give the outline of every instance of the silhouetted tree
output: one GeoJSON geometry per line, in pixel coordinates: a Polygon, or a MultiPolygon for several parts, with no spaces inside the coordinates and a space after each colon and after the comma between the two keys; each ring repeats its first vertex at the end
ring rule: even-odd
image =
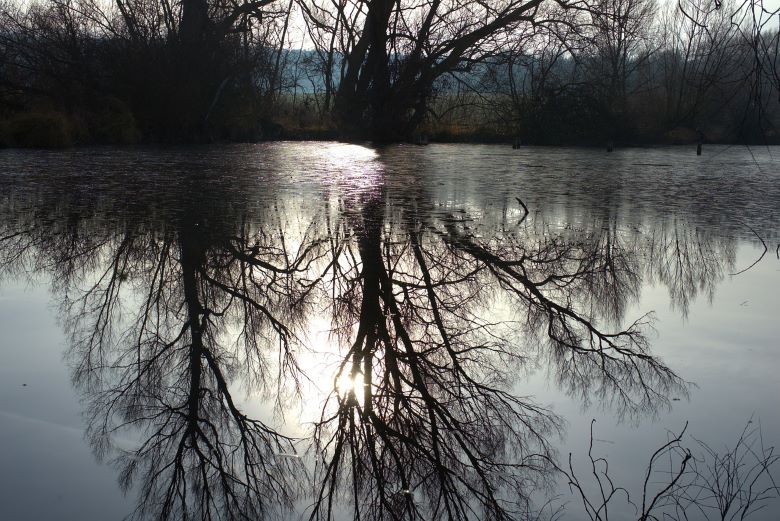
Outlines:
{"type": "Polygon", "coordinates": [[[406,139],[425,117],[436,81],[443,76],[464,69],[498,52],[511,35],[525,24],[540,23],[556,18],[559,3],[536,0],[524,2],[509,1],[492,4],[465,4],[443,1],[398,3],[371,0],[354,4],[345,3],[326,6],[315,3],[304,3],[311,33],[321,33],[313,39],[327,60],[326,71],[330,71],[333,55],[339,52],[343,58],[334,103],[336,124],[348,135],[366,136],[379,141],[394,141],[406,139]]]}
{"type": "Polygon", "coordinates": [[[468,216],[447,215],[439,217],[417,209],[424,207],[424,195],[410,195],[416,188],[394,192],[374,191],[346,203],[342,222],[328,225],[336,245],[326,267],[328,296],[332,301],[333,328],[341,345],[348,346],[314,437],[316,453],[322,455],[316,475],[318,487],[311,519],[332,519],[341,494],[349,497],[354,519],[468,519],[472,518],[513,519],[527,511],[530,491],[546,482],[551,454],[547,439],[558,427],[558,419],[528,399],[517,399],[511,379],[531,356],[548,360],[561,386],[585,402],[593,398],[613,404],[621,413],[635,415],[653,411],[667,403],[669,392],[685,392],[679,377],[650,354],[642,330],[645,317],[617,332],[606,332],[597,325],[598,311],[588,307],[594,286],[607,287],[615,278],[628,277],[631,292],[637,292],[638,273],[616,273],[637,265],[617,263],[619,244],[593,250],[591,238],[540,237],[522,225],[528,213],[502,233],[492,228],[483,241],[478,230],[470,229],[468,216]]]}
{"type": "MultiPolygon", "coordinates": [[[[140,195],[129,212],[107,225],[100,214],[82,213],[77,207],[54,205],[32,215],[23,234],[2,236],[3,265],[7,266],[28,260],[31,266],[52,273],[72,344],[69,350],[74,382],[87,398],[88,437],[98,457],[110,457],[119,470],[122,487],[137,485],[139,498],[136,516],[140,519],[257,519],[290,507],[301,486],[302,467],[295,455],[294,440],[258,419],[247,416],[233,396],[235,378],[263,392],[271,404],[295,394],[294,385],[299,377],[294,350],[297,340],[292,328],[299,319],[294,301],[300,302],[306,287],[290,280],[305,269],[306,251],[295,257],[269,235],[243,224],[239,208],[226,219],[227,206],[212,215],[192,191],[140,195]],[[161,221],[138,219],[141,214],[162,203],[161,221]],[[166,196],[172,196],[185,211],[177,216],[167,212],[166,196]]],[[[120,192],[113,192],[108,202],[114,204],[120,192]]]]}

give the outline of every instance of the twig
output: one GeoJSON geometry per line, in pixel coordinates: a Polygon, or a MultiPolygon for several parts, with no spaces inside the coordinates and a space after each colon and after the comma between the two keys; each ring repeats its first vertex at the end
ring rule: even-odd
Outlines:
{"type": "MultiPolygon", "coordinates": [[[[518,223],[518,226],[523,223],[529,214],[529,211],[527,207],[524,203],[519,197],[515,197],[515,198],[519,204],[520,204],[524,211],[524,215],[523,216],[518,223]]],[[[780,246],[777,247],[780,248],[780,246]]]]}
{"type": "MultiPolygon", "coordinates": [[[[753,232],[760,241],[765,249],[758,259],[749,266],[735,273],[729,274],[733,276],[738,275],[747,271],[753,267],[761,261],[767,252],[768,248],[765,242],[755,230],[751,226],[746,223],[742,223],[747,227],[753,232]]],[[[780,245],[778,245],[778,254],[780,259],[780,245]]]]}

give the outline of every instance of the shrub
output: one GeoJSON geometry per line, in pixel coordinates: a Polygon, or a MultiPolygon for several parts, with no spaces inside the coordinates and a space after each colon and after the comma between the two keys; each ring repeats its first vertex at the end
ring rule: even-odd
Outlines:
{"type": "Polygon", "coordinates": [[[100,143],[115,144],[130,144],[138,142],[140,138],[140,132],[137,126],[135,117],[126,103],[114,97],[106,97],[100,104],[100,110],[94,117],[91,131],[93,140],[100,143]]]}
{"type": "Polygon", "coordinates": [[[74,141],[72,127],[67,117],[62,113],[51,111],[37,111],[17,115],[10,118],[4,126],[3,144],[7,146],[20,147],[60,148],[73,145],[74,141]]]}

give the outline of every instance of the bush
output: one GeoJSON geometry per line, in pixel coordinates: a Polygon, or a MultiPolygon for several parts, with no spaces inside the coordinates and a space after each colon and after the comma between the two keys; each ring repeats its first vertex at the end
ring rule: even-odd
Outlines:
{"type": "Polygon", "coordinates": [[[74,141],[72,127],[67,117],[61,113],[53,111],[49,112],[33,112],[21,114],[12,117],[5,123],[1,142],[6,146],[19,147],[59,148],[73,145],[74,141]]]}
{"type": "Polygon", "coordinates": [[[107,97],[101,101],[99,111],[94,117],[91,127],[92,140],[99,143],[114,144],[132,144],[139,141],[140,135],[134,115],[126,103],[114,97],[107,97]]]}

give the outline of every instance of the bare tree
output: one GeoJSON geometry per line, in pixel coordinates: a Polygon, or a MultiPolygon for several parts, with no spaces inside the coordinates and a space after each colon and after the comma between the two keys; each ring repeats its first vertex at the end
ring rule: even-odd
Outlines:
{"type": "Polygon", "coordinates": [[[500,51],[511,35],[525,24],[542,24],[552,18],[558,3],[535,0],[524,2],[509,1],[492,4],[474,4],[442,1],[397,3],[370,0],[328,4],[304,3],[311,34],[325,60],[328,72],[336,54],[342,57],[341,72],[334,106],[337,124],[347,133],[369,136],[378,140],[396,140],[408,137],[425,116],[435,82],[444,75],[466,68],[500,51]]]}
{"type": "Polygon", "coordinates": [[[589,12],[592,27],[587,31],[591,42],[589,50],[577,57],[584,61],[586,81],[600,107],[607,129],[607,137],[613,139],[625,131],[616,126],[629,121],[627,104],[629,94],[645,88],[638,73],[647,63],[657,49],[653,32],[655,28],[657,4],[652,0],[601,0],[590,7],[589,12]]]}
{"type": "MultiPolygon", "coordinates": [[[[179,202],[189,210],[175,218],[163,211],[162,222],[135,219],[132,211],[117,222],[92,217],[65,205],[40,206],[43,213],[32,214],[20,234],[3,234],[2,257],[5,265],[20,265],[52,273],[70,340],[68,359],[72,362],[74,383],[84,396],[87,407],[87,436],[99,458],[109,458],[118,468],[121,485],[127,489],[136,484],[139,497],[136,517],[140,519],[252,519],[270,517],[290,507],[302,485],[298,477],[304,470],[296,454],[295,440],[265,422],[246,415],[233,395],[236,378],[262,393],[272,407],[295,395],[295,385],[300,377],[294,350],[299,340],[295,333],[305,301],[306,281],[300,277],[311,259],[309,250],[293,252],[276,242],[273,229],[253,229],[243,222],[241,210],[233,207],[232,219],[222,219],[229,211],[226,206],[209,215],[206,206],[185,198],[179,202]],[[61,210],[71,217],[63,220],[61,210]]],[[[133,210],[147,213],[169,194],[138,194],[133,210]]],[[[278,214],[268,213],[268,222],[279,222],[278,214]]],[[[71,195],[78,200],[78,188],[71,195]]]]}
{"type": "Polygon", "coordinates": [[[528,509],[529,493],[546,482],[552,455],[546,438],[558,428],[558,419],[529,400],[516,398],[509,383],[534,351],[550,360],[564,389],[587,400],[592,394],[626,414],[639,414],[664,406],[670,392],[685,390],[677,375],[648,353],[640,319],[627,329],[612,333],[598,328],[595,318],[580,308],[608,259],[585,243],[556,238],[537,238],[522,226],[528,213],[520,216],[520,225],[483,242],[468,226],[468,216],[448,215],[441,220],[413,212],[398,219],[388,213],[392,207],[417,208],[414,196],[399,195],[404,203],[390,204],[381,190],[349,205],[343,221],[330,224],[333,257],[326,265],[328,295],[332,300],[333,329],[346,351],[314,437],[317,454],[321,454],[312,519],[333,519],[341,496],[348,497],[354,519],[420,519],[521,518],[528,509]],[[492,310],[506,306],[511,316],[503,319],[492,310]]]}

